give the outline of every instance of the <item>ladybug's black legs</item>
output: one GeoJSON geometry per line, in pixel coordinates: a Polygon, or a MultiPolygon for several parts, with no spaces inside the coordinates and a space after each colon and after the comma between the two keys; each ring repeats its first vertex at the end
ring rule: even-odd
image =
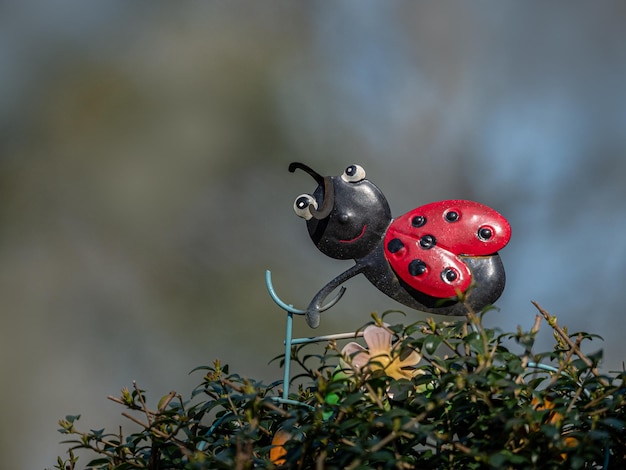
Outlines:
{"type": "Polygon", "coordinates": [[[326,298],[339,286],[351,278],[363,272],[367,267],[357,262],[354,266],[336,277],[323,287],[314,297],[308,307],[305,316],[308,326],[312,328],[317,328],[320,323],[320,313],[325,310],[324,305],[326,298]]]}

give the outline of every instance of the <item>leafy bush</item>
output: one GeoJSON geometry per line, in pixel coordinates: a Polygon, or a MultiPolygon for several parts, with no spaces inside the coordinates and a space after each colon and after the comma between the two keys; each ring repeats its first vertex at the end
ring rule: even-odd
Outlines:
{"type": "Polygon", "coordinates": [[[582,343],[596,339],[587,333],[568,334],[553,317],[536,305],[540,313],[531,331],[508,333],[482,327],[481,316],[470,315],[465,321],[447,322],[422,321],[408,325],[387,325],[374,315],[374,323],[397,338],[387,360],[376,355],[364,366],[356,366],[358,354],[342,355],[336,344],[330,341],[322,354],[307,354],[309,345],[294,347],[291,358],[303,368],[287,404],[280,401],[282,381],[268,386],[232,373],[217,360],[212,366],[198,368],[205,376],[188,400],[173,392],[160,400],[153,411],[147,407],[145,393],[135,385],[113,400],[127,409],[122,415],[140,425],[140,431],[126,435],[99,430],[81,431],[77,428],[78,415],[60,421],[60,432],[70,437],[69,458],[58,458],[56,469],[77,469],[77,449],[90,455],[87,469],[214,469],[274,468],[376,469],[626,468],[625,401],[624,371],[606,374],[597,371],[600,354],[586,355],[581,351],[582,343]],[[553,330],[556,344],[551,352],[535,353],[532,348],[543,318],[553,330]],[[403,367],[401,378],[390,377],[389,362],[399,361],[417,352],[422,358],[417,368],[403,367]]]}

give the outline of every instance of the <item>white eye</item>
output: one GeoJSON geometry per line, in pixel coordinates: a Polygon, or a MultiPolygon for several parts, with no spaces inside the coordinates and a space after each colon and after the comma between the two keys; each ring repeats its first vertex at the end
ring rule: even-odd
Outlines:
{"type": "Polygon", "coordinates": [[[311,210],[310,212],[311,206],[315,209],[317,209],[318,205],[315,199],[311,195],[307,194],[302,194],[296,198],[293,205],[294,211],[298,216],[306,220],[310,220],[312,217],[311,210]]]}
{"type": "Polygon", "coordinates": [[[344,181],[353,183],[361,181],[365,179],[366,175],[365,170],[359,165],[354,164],[349,166],[348,166],[344,172],[341,177],[344,181]]]}

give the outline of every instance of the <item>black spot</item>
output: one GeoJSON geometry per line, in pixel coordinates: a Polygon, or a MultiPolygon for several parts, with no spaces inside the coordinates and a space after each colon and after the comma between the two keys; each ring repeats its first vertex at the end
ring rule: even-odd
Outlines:
{"type": "Polygon", "coordinates": [[[436,240],[434,236],[432,235],[425,235],[421,237],[420,242],[419,241],[420,245],[423,249],[429,249],[436,245],[436,240]]]}
{"type": "Polygon", "coordinates": [[[387,249],[388,247],[389,252],[394,253],[395,253],[404,248],[404,244],[403,243],[400,239],[396,238],[394,238],[388,242],[387,249]]]}
{"type": "Polygon", "coordinates": [[[451,222],[455,222],[459,220],[459,213],[455,211],[450,211],[446,213],[445,216],[446,221],[451,222]]]}
{"type": "Polygon", "coordinates": [[[493,235],[493,232],[491,228],[487,227],[480,227],[477,233],[480,240],[485,241],[489,240],[493,235]]]}
{"type": "Polygon", "coordinates": [[[351,165],[347,167],[345,171],[346,175],[350,176],[354,176],[356,174],[357,170],[357,169],[356,165],[351,165]]]}
{"type": "Polygon", "coordinates": [[[417,259],[413,260],[409,264],[408,268],[410,275],[415,276],[423,275],[427,270],[427,267],[424,261],[417,259]]]}
{"type": "Polygon", "coordinates": [[[452,268],[446,268],[442,271],[441,275],[442,279],[447,282],[451,283],[455,281],[457,279],[458,275],[456,271],[452,268]]]}
{"type": "Polygon", "coordinates": [[[418,215],[419,216],[414,216],[411,221],[412,226],[418,228],[416,227],[420,227],[426,224],[426,217],[418,215]]]}

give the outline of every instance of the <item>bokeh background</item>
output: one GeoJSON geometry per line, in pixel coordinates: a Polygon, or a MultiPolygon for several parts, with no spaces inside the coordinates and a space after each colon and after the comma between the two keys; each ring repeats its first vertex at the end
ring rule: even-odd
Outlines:
{"type": "MultiPolygon", "coordinates": [[[[338,174],[350,163],[360,163],[387,196],[395,216],[437,199],[468,198],[488,204],[507,216],[513,226],[513,239],[503,253],[509,285],[487,323],[505,330],[531,327],[536,312],[529,301],[536,300],[573,331],[585,330],[604,336],[604,370],[620,369],[626,354],[624,327],[626,232],[626,6],[623,2],[504,1],[380,2],[370,1],[88,2],[4,1],[0,6],[0,392],[0,452],[3,468],[48,469],[65,450],[55,422],[67,414],[82,414],[81,427],[118,429],[121,408],[105,399],[136,380],[154,403],[172,389],[187,395],[202,377],[189,371],[219,358],[237,372],[269,382],[281,378],[281,369],[269,360],[282,352],[285,317],[265,293],[264,270],[271,269],[279,295],[298,306],[305,306],[321,286],[352,263],[332,260],[317,252],[290,206],[297,195],[315,188],[305,173],[289,174],[286,167],[292,160],[304,161],[324,174],[338,174]]],[[[368,321],[370,312],[401,307],[359,278],[354,278],[341,302],[323,316],[319,334],[352,331],[368,321]]],[[[297,318],[296,335],[314,334],[297,318]]],[[[540,343],[549,348],[551,336],[544,324],[540,343]]],[[[408,311],[411,320],[427,316],[408,311]]]]}

